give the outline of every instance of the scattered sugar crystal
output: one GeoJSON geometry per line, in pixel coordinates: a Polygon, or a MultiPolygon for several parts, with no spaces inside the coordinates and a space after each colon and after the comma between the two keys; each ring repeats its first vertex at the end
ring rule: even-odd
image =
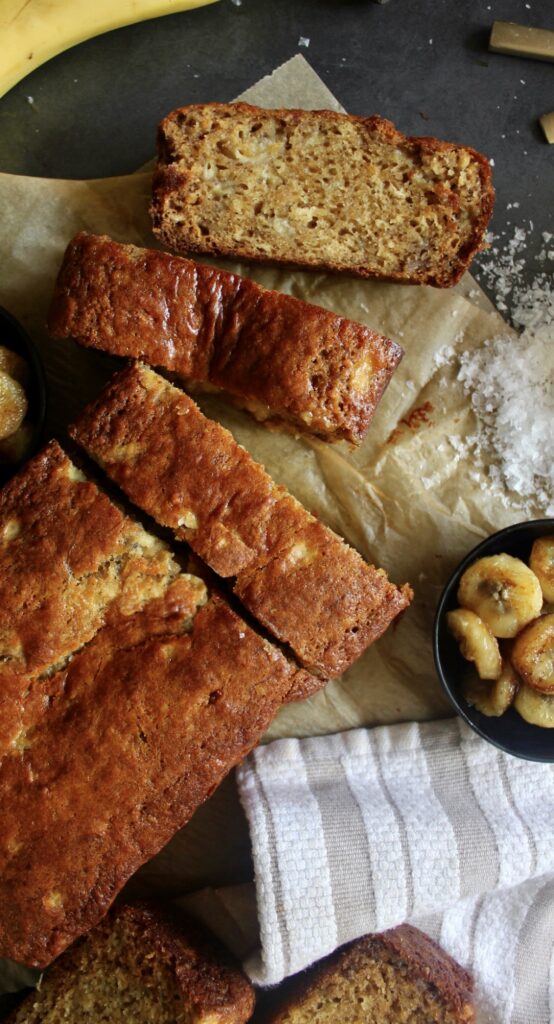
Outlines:
{"type": "Polygon", "coordinates": [[[242,0],[231,0],[232,3],[236,6],[241,6],[242,4],[242,0]]]}
{"type": "Polygon", "coordinates": [[[310,39],[311,38],[307,37],[300,36],[298,40],[298,46],[301,46],[306,48],[309,47],[310,43],[310,39]]]}
{"type": "Polygon", "coordinates": [[[34,97],[29,95],[25,97],[27,98],[26,99],[29,104],[32,105],[34,104],[34,97]]]}

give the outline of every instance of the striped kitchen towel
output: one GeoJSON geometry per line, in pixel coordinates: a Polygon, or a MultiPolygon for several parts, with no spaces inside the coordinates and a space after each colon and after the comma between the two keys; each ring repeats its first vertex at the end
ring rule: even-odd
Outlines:
{"type": "Polygon", "coordinates": [[[385,929],[408,920],[425,930],[475,975],[479,1022],[494,1024],[554,1024],[554,766],[516,760],[482,741],[458,719],[442,722],[382,727],[319,738],[280,740],[254,751],[238,770],[239,793],[250,825],[262,949],[244,964],[254,982],[272,985],[362,934],[385,929]]]}

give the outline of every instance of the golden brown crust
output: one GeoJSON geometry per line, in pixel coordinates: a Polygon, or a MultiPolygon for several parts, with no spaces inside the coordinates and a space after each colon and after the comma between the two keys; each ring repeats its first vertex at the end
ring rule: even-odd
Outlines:
{"type": "Polygon", "coordinates": [[[41,684],[41,701],[30,700],[19,741],[0,762],[0,803],[3,811],[0,838],[0,955],[31,965],[43,966],[102,918],[123,884],[142,863],[155,854],[188,819],[234,765],[256,744],[279,708],[298,686],[297,673],[276,648],[256,634],[217,597],[196,614],[189,633],[183,633],[191,610],[168,594],[131,618],[105,628],[61,671],[41,684]]]}
{"type": "Polygon", "coordinates": [[[120,372],[70,429],[71,436],[96,460],[131,499],[163,525],[171,527],[220,575],[235,578],[234,590],[254,616],[280,640],[291,647],[301,664],[324,679],[340,674],[375,640],[412,598],[409,586],[399,589],[388,581],[385,573],[364,562],[360,555],[311,515],[282,488],[276,486],[264,471],[221,425],[207,419],[189,397],[149,369],[137,364],[120,372]]]}
{"type": "Polygon", "coordinates": [[[236,401],[273,422],[285,422],[297,429],[335,440],[342,438],[357,444],[364,438],[376,407],[403,352],[397,345],[363,326],[295,298],[266,289],[243,277],[167,254],[117,243],[108,238],[81,233],[69,244],[58,277],[49,315],[49,331],[54,338],[73,336],[80,344],[123,356],[131,356],[179,374],[182,378],[214,385],[228,392],[236,401]]]}
{"type": "Polygon", "coordinates": [[[0,753],[15,737],[23,711],[29,679],[50,671],[89,640],[106,623],[133,612],[162,592],[179,570],[167,547],[123,514],[96,486],[80,475],[57,443],[52,442],[28,464],[0,493],[0,753]]]}
{"type": "MultiPolygon", "coordinates": [[[[363,974],[372,962],[384,962],[400,969],[423,988],[430,989],[443,1006],[450,1019],[463,1024],[474,1024],[475,1012],[473,1001],[473,980],[470,974],[425,933],[410,925],[406,924],[381,933],[366,935],[344,946],[298,978],[286,1000],[267,1020],[267,1024],[295,1024],[296,1019],[294,1011],[310,993],[318,991],[323,983],[334,976],[353,980],[357,974],[363,974]]],[[[336,1024],[341,1020],[340,1009],[337,1008],[336,1024]]]]}
{"type": "MultiPolygon", "coordinates": [[[[459,280],[482,245],[486,228],[493,211],[494,193],[490,163],[482,154],[470,147],[453,144],[431,137],[405,136],[389,121],[377,115],[362,117],[326,110],[309,111],[294,109],[267,110],[243,102],[195,104],[176,109],[163,119],[158,128],[158,164],[154,175],[152,201],[150,210],[154,233],[169,247],[180,253],[194,253],[272,263],[311,269],[315,267],[333,272],[344,271],[365,278],[375,278],[405,283],[428,284],[438,287],[450,287],[459,280]],[[438,272],[420,271],[404,266],[386,273],[367,264],[337,261],[323,247],[317,259],[303,259],[297,253],[293,258],[280,256],[278,247],[282,239],[276,236],[276,249],[265,255],[251,242],[223,244],[221,236],[215,241],[209,232],[191,233],[174,210],[176,200],[185,207],[189,191],[198,192],[199,182],[193,181],[185,160],[180,167],[178,146],[175,136],[190,116],[201,120],[212,115],[219,117],[253,119],[257,122],[280,124],[290,131],[314,118],[329,126],[349,123],[359,129],[361,138],[377,141],[411,155],[417,167],[423,155],[465,153],[476,170],[480,185],[480,200],[477,213],[471,219],[471,228],[461,243],[453,261],[445,251],[444,267],[438,272]]],[[[456,191],[439,190],[437,196],[447,207],[457,203],[456,191]]],[[[401,215],[409,219],[410,209],[401,215]]]]}

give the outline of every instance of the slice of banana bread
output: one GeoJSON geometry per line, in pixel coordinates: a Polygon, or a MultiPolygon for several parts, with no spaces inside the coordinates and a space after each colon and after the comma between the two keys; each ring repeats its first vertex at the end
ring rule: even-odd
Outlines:
{"type": "Polygon", "coordinates": [[[16,672],[34,675],[53,666],[90,639],[102,625],[121,614],[130,614],[161,593],[179,570],[167,547],[122,513],[106,496],[75,467],[56,442],[51,442],[0,491],[0,678],[16,672]]]}
{"type": "Polygon", "coordinates": [[[3,813],[0,834],[0,955],[28,965],[44,966],[102,918],[124,883],[142,863],[154,855],[191,816],[231,769],[258,741],[281,705],[297,695],[301,674],[269,641],[262,639],[217,596],[198,609],[206,590],[196,577],[177,577],[165,594],[131,617],[105,627],[62,670],[45,680],[30,681],[20,732],[0,762],[0,804],[3,813]]]}
{"type": "Polygon", "coordinates": [[[403,925],[380,934],[367,935],[344,947],[299,978],[284,1006],[264,1017],[264,1024],[383,1024],[473,1024],[475,1015],[472,997],[473,983],[471,976],[427,935],[412,926],[403,925]]]}
{"type": "Polygon", "coordinates": [[[135,612],[151,600],[163,594],[180,569],[166,546],[126,516],[74,466],[55,441],[28,463],[0,492],[0,753],[16,741],[28,696],[29,679],[52,674],[77,650],[87,643],[103,625],[135,612]]]}
{"type": "Polygon", "coordinates": [[[447,287],[457,282],[480,247],[492,212],[494,195],[489,161],[473,149],[428,138],[410,138],[397,131],[392,123],[379,117],[355,117],[330,111],[268,110],[241,103],[184,106],[167,115],[158,129],[158,164],[154,180],[151,213],[155,235],[178,253],[194,252],[356,273],[361,276],[447,287]]]}
{"type": "Polygon", "coordinates": [[[122,489],[129,498],[163,525],[173,528],[213,570],[225,577],[235,577],[234,590],[254,616],[281,641],[289,645],[302,665],[323,679],[341,674],[412,600],[409,586],[398,588],[389,581],[384,571],[367,564],[360,555],[311,515],[283,487],[278,487],[224,427],[204,416],[189,396],[140,363],[122,370],[70,428],[70,434],[122,489]]]}
{"type": "Polygon", "coordinates": [[[243,1024],[250,1019],[254,1004],[254,990],[238,966],[217,942],[180,915],[148,905],[123,905],[110,912],[100,925],[66,951],[42,980],[40,988],[30,993],[8,1018],[4,1024],[104,1024],[107,1020],[113,1024],[243,1024]]]}
{"type": "Polygon", "coordinates": [[[135,357],[178,374],[184,380],[222,389],[236,402],[264,422],[318,435],[329,440],[345,439],[357,444],[365,437],[375,409],[403,352],[396,344],[365,327],[288,295],[268,290],[235,274],[154,251],[117,243],[108,238],[80,233],[68,245],[57,281],[49,315],[49,333],[55,338],[73,337],[82,345],[119,355],[135,357]]]}

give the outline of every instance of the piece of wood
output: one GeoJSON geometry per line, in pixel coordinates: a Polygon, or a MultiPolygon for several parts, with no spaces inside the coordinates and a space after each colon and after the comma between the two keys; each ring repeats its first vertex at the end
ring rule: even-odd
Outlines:
{"type": "Polygon", "coordinates": [[[540,123],[546,137],[546,141],[550,144],[554,144],[554,111],[543,115],[540,119],[540,123]]]}
{"type": "Polygon", "coordinates": [[[495,21],[492,27],[489,45],[490,51],[549,61],[554,61],[554,31],[532,27],[510,22],[495,21]]]}

